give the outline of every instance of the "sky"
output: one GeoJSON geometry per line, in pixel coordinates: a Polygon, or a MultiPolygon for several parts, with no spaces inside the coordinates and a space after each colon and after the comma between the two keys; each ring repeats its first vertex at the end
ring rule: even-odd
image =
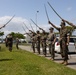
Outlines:
{"type": "Polygon", "coordinates": [[[14,14],[15,16],[11,22],[5,27],[0,30],[1,31],[3,31],[5,35],[5,36],[11,32],[16,32],[16,33],[18,32],[24,34],[25,32],[22,27],[22,25],[25,29],[27,33],[28,31],[28,30],[23,23],[24,22],[31,31],[32,29],[30,25],[30,22],[34,30],[38,29],[35,25],[30,19],[32,19],[36,24],[37,22],[37,25],[47,31],[49,31],[49,28],[52,26],[48,24],[48,20],[46,15],[44,5],[46,6],[47,11],[50,21],[57,26],[60,27],[60,24],[61,20],[53,11],[50,7],[47,2],[49,2],[57,12],[62,18],[71,22],[74,24],[76,24],[76,0],[0,0],[0,27],[4,25],[5,23],[9,21],[10,17],[11,18],[14,14]],[[38,11],[40,12],[37,12],[38,11]]]}

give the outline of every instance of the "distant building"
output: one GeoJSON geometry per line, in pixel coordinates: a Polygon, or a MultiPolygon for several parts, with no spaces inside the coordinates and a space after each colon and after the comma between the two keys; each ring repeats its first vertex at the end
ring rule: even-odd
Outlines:
{"type": "Polygon", "coordinates": [[[26,35],[28,34],[25,35],[26,39],[27,44],[28,43],[31,43],[31,38],[32,37],[28,36],[31,35],[29,32],[29,35],[26,35]]]}

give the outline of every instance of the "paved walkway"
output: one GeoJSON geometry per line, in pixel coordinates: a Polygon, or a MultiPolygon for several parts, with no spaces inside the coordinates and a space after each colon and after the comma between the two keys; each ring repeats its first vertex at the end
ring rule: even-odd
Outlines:
{"type": "MultiPolygon", "coordinates": [[[[69,55],[69,61],[68,62],[70,63],[66,66],[69,67],[76,70],[76,54],[73,54],[69,55]]],[[[32,49],[31,46],[25,46],[19,45],[19,49],[20,48],[27,51],[32,52],[34,51],[32,49]]],[[[58,63],[62,62],[63,58],[62,60],[61,55],[56,53],[55,56],[55,60],[54,61],[58,63]]],[[[47,56],[44,58],[50,59],[51,57],[49,54],[48,50],[47,52],[47,56]]],[[[39,56],[44,56],[42,52],[42,51],[41,49],[41,54],[40,55],[37,53],[37,50],[36,53],[33,54],[38,54],[39,56]]]]}

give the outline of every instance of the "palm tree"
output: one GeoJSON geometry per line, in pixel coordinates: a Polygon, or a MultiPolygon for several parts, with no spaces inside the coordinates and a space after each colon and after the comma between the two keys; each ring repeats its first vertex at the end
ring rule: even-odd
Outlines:
{"type": "Polygon", "coordinates": [[[0,36],[3,36],[4,34],[4,32],[0,32],[0,36]]]}
{"type": "Polygon", "coordinates": [[[74,27],[70,26],[66,26],[66,27],[68,30],[71,36],[73,35],[71,34],[75,31],[74,27]]]}

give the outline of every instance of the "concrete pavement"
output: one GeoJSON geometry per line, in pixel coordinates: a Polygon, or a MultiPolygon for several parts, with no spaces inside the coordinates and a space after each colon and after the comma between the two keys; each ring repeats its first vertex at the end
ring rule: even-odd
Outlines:
{"type": "MultiPolygon", "coordinates": [[[[76,54],[70,54],[69,57],[69,61],[68,59],[69,64],[66,66],[69,67],[76,70],[76,54]]],[[[28,52],[33,52],[32,48],[30,47],[32,46],[27,46],[19,45],[19,49],[20,48],[23,50],[30,51],[28,52]]],[[[62,62],[63,59],[62,59],[61,55],[56,53],[55,55],[55,59],[54,62],[58,63],[62,62]]],[[[47,52],[47,56],[44,58],[50,59],[51,57],[48,51],[47,52]]],[[[36,49],[36,53],[33,54],[37,54],[40,56],[44,56],[42,52],[42,51],[41,49],[41,54],[38,54],[37,51],[36,49]]]]}

